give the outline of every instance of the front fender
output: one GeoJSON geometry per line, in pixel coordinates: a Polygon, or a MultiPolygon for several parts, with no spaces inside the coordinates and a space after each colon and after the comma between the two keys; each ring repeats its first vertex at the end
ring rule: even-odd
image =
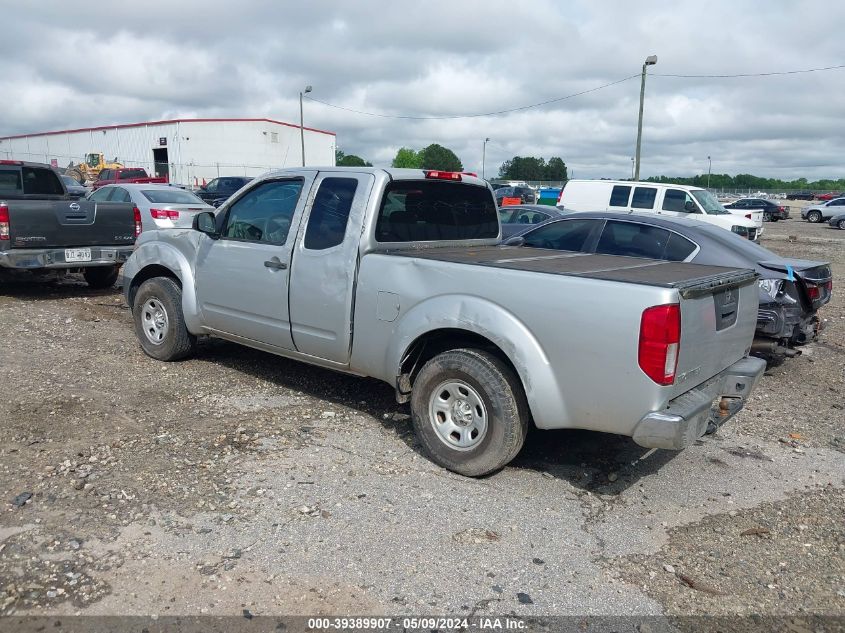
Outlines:
{"type": "Polygon", "coordinates": [[[179,281],[182,288],[182,306],[187,327],[190,332],[196,334],[202,333],[202,325],[197,305],[194,271],[187,257],[177,248],[165,242],[155,241],[141,242],[123,268],[124,284],[124,292],[127,302],[131,308],[131,295],[139,284],[152,276],[159,276],[159,273],[148,274],[153,267],[164,268],[175,276],[179,281]]]}
{"type": "Polygon", "coordinates": [[[452,294],[434,297],[417,304],[401,317],[396,325],[393,336],[386,350],[385,367],[399,368],[406,353],[416,340],[428,333],[443,329],[463,330],[484,337],[499,347],[510,360],[516,370],[522,385],[536,425],[541,428],[560,425],[567,418],[559,386],[552,367],[544,350],[527,326],[512,313],[501,306],[488,300],[477,297],[452,294]]]}

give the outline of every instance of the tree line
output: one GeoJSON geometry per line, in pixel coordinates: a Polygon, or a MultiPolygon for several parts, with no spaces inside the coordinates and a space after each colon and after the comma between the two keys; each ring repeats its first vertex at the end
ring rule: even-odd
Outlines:
{"type": "MultiPolygon", "coordinates": [[[[749,174],[739,174],[732,176],[725,174],[710,174],[709,179],[709,187],[717,189],[747,189],[770,190],[845,190],[845,178],[835,179],[825,179],[810,181],[803,177],[793,180],[785,180],[760,177],[749,174]]],[[[690,177],[678,177],[656,176],[650,177],[645,181],[659,183],[687,185],[701,187],[708,187],[708,174],[703,174],[690,177]]]]}

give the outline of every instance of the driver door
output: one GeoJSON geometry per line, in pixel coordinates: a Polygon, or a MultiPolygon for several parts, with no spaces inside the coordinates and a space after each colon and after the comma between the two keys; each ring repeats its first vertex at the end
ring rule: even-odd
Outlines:
{"type": "Polygon", "coordinates": [[[289,319],[288,293],[292,249],[305,203],[316,173],[264,181],[247,191],[224,208],[222,219],[218,219],[220,234],[217,239],[202,235],[196,262],[197,298],[205,325],[219,331],[284,349],[294,349],[289,319]]]}

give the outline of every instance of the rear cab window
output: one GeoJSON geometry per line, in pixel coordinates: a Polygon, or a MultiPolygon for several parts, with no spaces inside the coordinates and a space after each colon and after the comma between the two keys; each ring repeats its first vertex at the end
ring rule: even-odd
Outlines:
{"type": "Polygon", "coordinates": [[[61,196],[65,194],[63,186],[57,174],[50,169],[23,166],[21,170],[21,174],[23,182],[23,190],[25,194],[52,195],[57,195],[61,196]]]}
{"type": "Polygon", "coordinates": [[[499,237],[498,209],[488,188],[477,185],[437,181],[395,180],[386,186],[380,206],[375,229],[375,239],[380,242],[403,242],[489,239],[499,237]]]}
{"type": "Polygon", "coordinates": [[[126,169],[118,172],[118,179],[122,180],[138,178],[143,178],[147,177],[146,172],[142,169],[126,169]]]}
{"type": "Polygon", "coordinates": [[[18,168],[6,169],[8,168],[0,168],[0,194],[22,193],[23,187],[22,188],[21,170],[18,168]]]}

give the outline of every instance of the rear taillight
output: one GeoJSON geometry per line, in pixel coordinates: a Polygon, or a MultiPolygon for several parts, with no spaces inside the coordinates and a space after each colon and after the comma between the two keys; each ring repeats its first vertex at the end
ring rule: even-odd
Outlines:
{"type": "Polygon", "coordinates": [[[670,385],[674,383],[678,359],[680,340],[680,309],[679,304],[667,304],[647,308],[642,315],[639,340],[638,357],[638,363],[643,372],[656,383],[662,385],[670,385]]]}
{"type": "Polygon", "coordinates": [[[6,203],[0,203],[0,240],[10,240],[10,220],[8,207],[6,203]]]}
{"type": "Polygon", "coordinates": [[[179,211],[171,210],[167,210],[151,208],[150,211],[152,218],[157,219],[162,219],[177,220],[179,217],[179,211]]]}
{"type": "Polygon", "coordinates": [[[142,231],[142,220],[140,210],[136,207],[134,207],[133,210],[135,229],[134,233],[136,238],[139,237],[142,231]]]}

